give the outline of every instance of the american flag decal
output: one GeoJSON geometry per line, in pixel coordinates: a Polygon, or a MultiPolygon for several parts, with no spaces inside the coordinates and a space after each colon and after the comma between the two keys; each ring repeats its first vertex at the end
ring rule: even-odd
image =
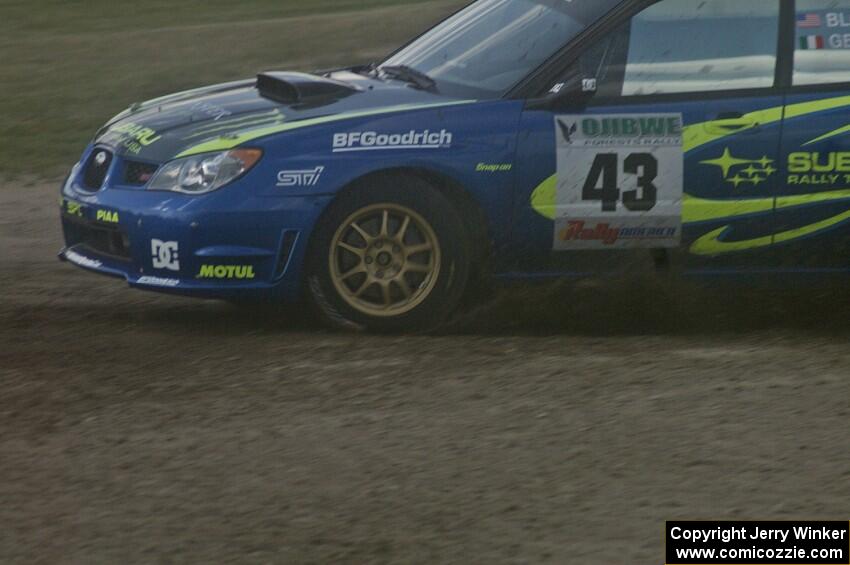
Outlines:
{"type": "Polygon", "coordinates": [[[812,13],[808,13],[804,14],[797,15],[797,23],[799,28],[817,28],[822,26],[822,20],[820,15],[812,13]]]}

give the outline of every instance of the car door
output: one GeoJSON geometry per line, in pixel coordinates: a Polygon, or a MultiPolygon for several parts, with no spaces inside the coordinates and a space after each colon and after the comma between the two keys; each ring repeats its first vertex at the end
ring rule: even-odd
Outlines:
{"type": "Polygon", "coordinates": [[[566,54],[563,69],[545,88],[554,91],[596,90],[583,105],[563,96],[564,105],[529,104],[523,114],[518,143],[518,180],[513,231],[516,268],[573,274],[652,267],[660,262],[677,261],[692,269],[751,269],[772,265],[773,213],[777,186],[783,101],[776,72],[781,0],[660,0],[606,24],[589,47],[566,54]]]}
{"type": "Polygon", "coordinates": [[[848,269],[850,265],[850,0],[797,0],[795,9],[794,52],[790,91],[787,100],[782,145],[782,159],[787,169],[778,187],[776,241],[784,266],[788,268],[823,269],[848,269]]]}

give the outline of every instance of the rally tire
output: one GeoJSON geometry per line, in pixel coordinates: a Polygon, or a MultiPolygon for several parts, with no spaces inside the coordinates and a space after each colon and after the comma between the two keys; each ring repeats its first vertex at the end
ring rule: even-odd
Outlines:
{"type": "Polygon", "coordinates": [[[319,223],[311,243],[307,273],[307,290],[311,300],[325,322],[339,329],[388,333],[414,333],[430,331],[440,327],[459,305],[470,275],[471,255],[469,237],[459,214],[452,204],[440,191],[424,180],[412,176],[386,175],[350,188],[333,202],[319,223]]]}

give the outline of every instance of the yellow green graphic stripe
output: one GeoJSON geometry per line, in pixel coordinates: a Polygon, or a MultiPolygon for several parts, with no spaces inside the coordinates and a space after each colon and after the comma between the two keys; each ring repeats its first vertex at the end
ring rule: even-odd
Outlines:
{"type": "Polygon", "coordinates": [[[846,133],[850,132],[850,125],[847,125],[820,136],[807,142],[802,145],[805,146],[811,145],[827,139],[842,135],[846,133]]]}
{"type": "Polygon", "coordinates": [[[732,227],[728,225],[714,230],[698,238],[691,246],[690,251],[694,255],[711,256],[733,252],[751,250],[766,247],[778,243],[785,243],[805,237],[836,226],[850,219],[850,209],[840,214],[813,224],[775,234],[752,239],[736,241],[722,241],[721,237],[732,227]]]}
{"type": "Polygon", "coordinates": [[[462,101],[446,102],[427,104],[412,104],[392,106],[384,108],[350,112],[312,118],[253,129],[239,133],[221,137],[195,145],[179,154],[174,158],[181,158],[208,152],[221,151],[232,149],[250,141],[275,134],[298,129],[356,118],[403,112],[408,111],[447,107],[475,103],[473,99],[462,101]]]}

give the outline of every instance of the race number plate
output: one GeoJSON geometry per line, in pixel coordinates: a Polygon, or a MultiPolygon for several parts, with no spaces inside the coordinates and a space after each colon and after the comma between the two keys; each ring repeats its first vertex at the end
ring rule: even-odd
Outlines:
{"type": "Polygon", "coordinates": [[[678,246],[681,240],[681,220],[683,183],[682,115],[678,114],[621,114],[617,115],[564,115],[555,117],[555,131],[557,143],[557,189],[554,249],[559,250],[586,250],[620,248],[665,248],[678,246]]]}

